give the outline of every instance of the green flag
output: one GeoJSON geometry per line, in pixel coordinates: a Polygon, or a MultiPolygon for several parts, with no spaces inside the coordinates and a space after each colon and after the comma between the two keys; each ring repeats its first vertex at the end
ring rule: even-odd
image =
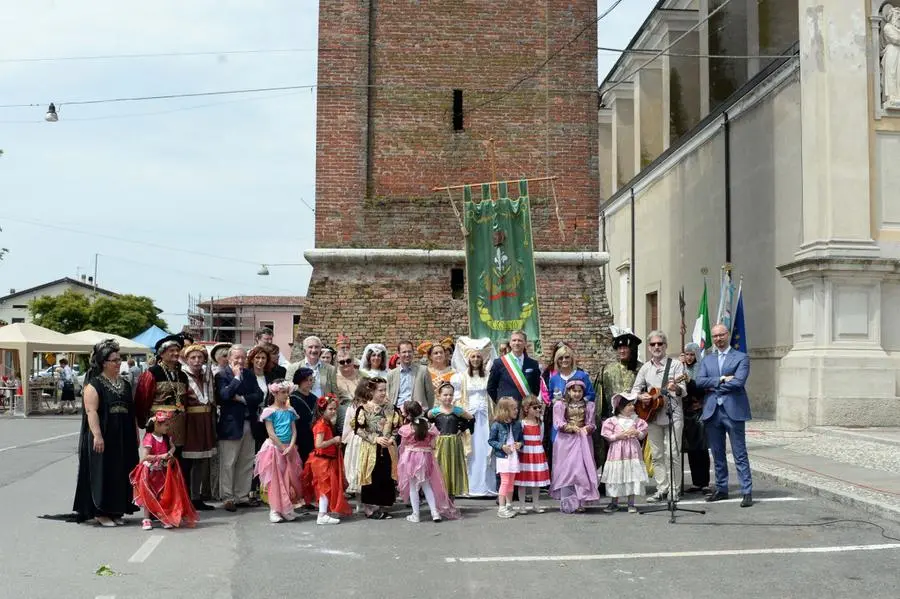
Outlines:
{"type": "Polygon", "coordinates": [[[508,197],[508,183],[499,183],[497,201],[492,200],[490,185],[482,185],[480,202],[473,201],[471,186],[464,187],[465,210],[467,275],[470,337],[489,337],[496,347],[501,341],[506,341],[514,330],[523,330],[534,341],[536,353],[540,351],[540,330],[536,290],[532,235],[527,181],[519,181],[519,196],[514,200],[508,197]]]}
{"type": "Polygon", "coordinates": [[[711,348],[711,331],[709,319],[706,281],[704,278],[704,288],[698,311],[698,315],[694,327],[692,335],[692,341],[700,346],[702,353],[711,348]]]}

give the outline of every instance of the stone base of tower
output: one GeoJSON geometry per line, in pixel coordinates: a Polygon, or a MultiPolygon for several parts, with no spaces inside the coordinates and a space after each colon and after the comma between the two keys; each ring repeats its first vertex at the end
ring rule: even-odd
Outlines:
{"type": "MultiPolygon", "coordinates": [[[[316,334],[331,344],[341,332],[350,338],[354,352],[359,353],[367,342],[384,342],[391,350],[400,339],[408,339],[416,343],[426,339],[437,340],[449,335],[455,337],[469,334],[466,290],[454,285],[454,269],[465,270],[465,257],[463,251],[443,250],[318,249],[306,252],[305,257],[314,267],[291,360],[299,360],[302,355],[302,338],[316,334]]],[[[596,373],[600,365],[612,359],[609,326],[612,320],[600,270],[608,259],[608,254],[592,252],[536,252],[535,261],[544,358],[556,340],[570,341],[579,353],[581,367],[596,373]]]]}

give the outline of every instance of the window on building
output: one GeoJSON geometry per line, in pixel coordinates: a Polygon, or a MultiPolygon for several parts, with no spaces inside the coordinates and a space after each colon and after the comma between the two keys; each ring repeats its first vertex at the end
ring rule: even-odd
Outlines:
{"type": "Polygon", "coordinates": [[[16,304],[12,305],[13,310],[14,309],[27,309],[28,307],[27,305],[23,304],[19,304],[17,305],[16,304]]]}
{"type": "Polygon", "coordinates": [[[456,89],[453,92],[453,127],[454,131],[460,131],[464,130],[463,92],[462,90],[456,89]]]}
{"type": "Polygon", "coordinates": [[[646,331],[648,333],[659,328],[658,301],[658,292],[654,291],[646,294],[646,331]]]}
{"type": "Polygon", "coordinates": [[[274,325],[274,321],[268,320],[261,320],[258,324],[258,329],[267,328],[273,331],[273,335],[275,331],[274,325]]]}
{"type": "Polygon", "coordinates": [[[21,323],[25,323],[25,319],[20,317],[20,318],[13,317],[11,320],[12,321],[11,324],[21,323]]]}
{"type": "Polygon", "coordinates": [[[464,294],[465,282],[464,271],[462,268],[451,268],[451,291],[453,299],[464,299],[464,294]]]}

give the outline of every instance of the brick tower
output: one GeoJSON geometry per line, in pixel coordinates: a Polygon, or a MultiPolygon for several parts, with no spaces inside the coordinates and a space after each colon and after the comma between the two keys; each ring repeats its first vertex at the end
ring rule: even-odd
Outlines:
{"type": "MultiPolygon", "coordinates": [[[[319,35],[315,249],[305,255],[314,268],[298,337],[316,333],[331,343],[339,332],[348,334],[356,352],[373,340],[392,346],[403,336],[416,341],[469,333],[464,275],[464,243],[456,215],[446,192],[431,192],[433,186],[554,175],[562,235],[550,185],[536,182],[530,189],[543,343],[546,348],[559,338],[573,341],[587,366],[595,365],[607,349],[610,316],[600,273],[604,255],[598,253],[599,222],[596,0],[509,0],[505,2],[442,2],[419,0],[320,0],[319,35]]],[[[461,194],[455,192],[456,207],[462,212],[461,194]]]]}

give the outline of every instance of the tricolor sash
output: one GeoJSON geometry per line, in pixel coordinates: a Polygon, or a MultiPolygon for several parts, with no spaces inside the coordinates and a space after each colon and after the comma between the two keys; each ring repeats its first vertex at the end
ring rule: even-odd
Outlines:
{"type": "Polygon", "coordinates": [[[500,357],[500,359],[514,383],[518,389],[523,399],[529,395],[530,395],[527,382],[518,362],[512,354],[507,354],[500,357]]]}

